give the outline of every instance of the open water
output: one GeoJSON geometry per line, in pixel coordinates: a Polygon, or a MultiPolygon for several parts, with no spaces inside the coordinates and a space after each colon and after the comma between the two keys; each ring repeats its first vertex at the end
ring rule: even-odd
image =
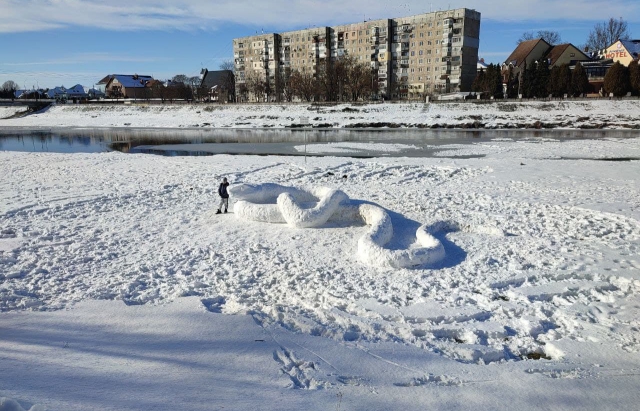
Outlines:
{"type": "Polygon", "coordinates": [[[91,153],[116,151],[128,153],[144,153],[171,156],[193,156],[223,154],[246,155],[285,155],[298,156],[309,155],[318,156],[375,157],[386,156],[409,157],[430,157],[452,144],[480,144],[488,141],[528,139],[561,141],[571,139],[618,138],[638,137],[638,132],[631,130],[487,130],[419,129],[202,129],[97,128],[63,128],[42,130],[0,128],[0,150],[13,151],[70,153],[91,153]],[[336,150],[332,143],[369,143],[353,149],[336,150]],[[403,149],[390,150],[381,143],[411,146],[403,149]],[[313,149],[305,152],[306,145],[313,145],[313,149]]]}

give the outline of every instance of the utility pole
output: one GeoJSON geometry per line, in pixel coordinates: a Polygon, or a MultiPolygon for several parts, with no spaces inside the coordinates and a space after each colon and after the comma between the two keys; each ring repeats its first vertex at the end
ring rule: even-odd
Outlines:
{"type": "Polygon", "coordinates": [[[300,117],[300,122],[302,126],[304,129],[304,159],[306,165],[307,159],[307,128],[309,125],[309,121],[308,117],[300,117]]]}

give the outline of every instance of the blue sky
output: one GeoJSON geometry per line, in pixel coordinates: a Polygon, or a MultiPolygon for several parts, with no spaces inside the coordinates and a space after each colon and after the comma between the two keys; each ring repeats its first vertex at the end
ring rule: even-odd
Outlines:
{"type": "Polygon", "coordinates": [[[243,0],[100,0],[0,0],[0,84],[7,80],[14,80],[22,88],[83,85],[90,86],[108,74],[142,74],[165,80],[177,74],[198,75],[201,68],[218,69],[221,62],[232,60],[232,39],[262,32],[282,32],[310,27],[351,23],[367,19],[400,17],[432,11],[464,7],[479,10],[482,15],[480,54],[488,62],[503,62],[514,48],[518,37],[525,31],[554,30],[560,33],[563,41],[582,45],[594,25],[613,17],[626,19],[633,38],[640,38],[640,1],[636,0],[472,0],[422,1],[402,0],[392,6],[388,0],[277,0],[265,1],[243,0]]]}

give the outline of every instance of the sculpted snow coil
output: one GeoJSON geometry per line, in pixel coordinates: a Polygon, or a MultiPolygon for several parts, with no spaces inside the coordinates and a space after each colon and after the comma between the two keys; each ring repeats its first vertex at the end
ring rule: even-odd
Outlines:
{"type": "MultiPolygon", "coordinates": [[[[445,250],[441,242],[432,235],[433,231],[423,225],[416,231],[416,236],[418,247],[400,250],[392,250],[384,247],[393,238],[393,225],[389,214],[381,207],[371,204],[355,204],[343,191],[322,187],[313,189],[309,192],[297,188],[268,183],[259,185],[240,185],[232,188],[231,193],[238,201],[233,208],[237,218],[270,223],[285,223],[292,227],[301,228],[319,227],[330,220],[362,221],[371,228],[358,240],[358,254],[361,261],[368,265],[401,268],[420,266],[436,262],[444,258],[445,250]]],[[[444,228],[440,224],[437,228],[444,228]]]]}

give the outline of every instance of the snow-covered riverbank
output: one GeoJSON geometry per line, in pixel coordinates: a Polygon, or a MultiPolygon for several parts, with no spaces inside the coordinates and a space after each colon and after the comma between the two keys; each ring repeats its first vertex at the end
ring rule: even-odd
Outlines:
{"type": "Polygon", "coordinates": [[[638,333],[640,310],[640,163],[578,160],[596,152],[610,158],[640,157],[640,139],[557,141],[533,139],[509,140],[449,146],[449,154],[486,156],[472,159],[426,158],[345,159],[243,156],[177,157],[113,154],[0,153],[0,341],[0,395],[20,401],[24,409],[38,403],[48,410],[191,409],[339,410],[498,409],[634,409],[640,398],[640,340],[638,333]],[[415,249],[416,228],[448,221],[458,228],[434,233],[445,249],[444,259],[427,266],[397,269],[367,265],[358,252],[358,240],[370,229],[351,220],[333,221],[312,229],[238,219],[234,214],[216,215],[218,181],[223,175],[236,185],[274,183],[307,189],[325,186],[343,190],[353,202],[377,204],[387,210],[393,226],[392,250],[415,249]]]}
{"type": "MultiPolygon", "coordinates": [[[[640,100],[596,100],[562,101],[436,103],[426,104],[422,103],[344,104],[329,106],[314,106],[306,104],[232,105],[78,105],[57,105],[43,112],[19,118],[0,120],[0,126],[11,127],[152,127],[175,128],[194,127],[217,128],[280,128],[300,124],[302,118],[306,118],[315,127],[414,127],[437,128],[584,128],[615,128],[640,129],[640,100]]],[[[0,118],[9,117],[12,113],[4,107],[0,113],[0,118]]]]}

